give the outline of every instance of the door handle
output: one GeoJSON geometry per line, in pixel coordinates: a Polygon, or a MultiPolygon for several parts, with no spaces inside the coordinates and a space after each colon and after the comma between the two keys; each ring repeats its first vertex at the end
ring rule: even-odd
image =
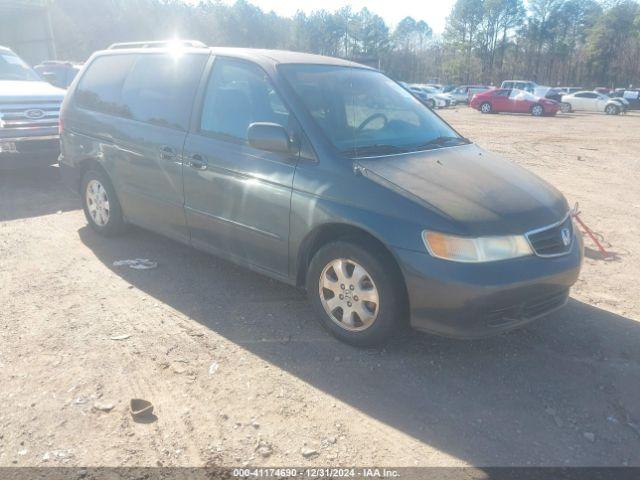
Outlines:
{"type": "Polygon", "coordinates": [[[169,146],[162,146],[160,149],[160,158],[163,160],[174,160],[177,156],[176,150],[173,148],[169,146]]]}
{"type": "Polygon", "coordinates": [[[193,168],[197,170],[206,170],[208,166],[208,162],[207,162],[206,158],[198,154],[194,154],[189,158],[189,162],[188,163],[189,167],[193,168]]]}

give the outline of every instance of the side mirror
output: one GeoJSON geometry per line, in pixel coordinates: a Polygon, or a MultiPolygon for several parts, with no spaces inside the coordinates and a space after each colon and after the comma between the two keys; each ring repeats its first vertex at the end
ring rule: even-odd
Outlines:
{"type": "Polygon", "coordinates": [[[258,122],[250,124],[247,134],[249,144],[254,148],[278,153],[288,153],[290,145],[289,136],[285,128],[278,124],[265,122],[258,122]]]}

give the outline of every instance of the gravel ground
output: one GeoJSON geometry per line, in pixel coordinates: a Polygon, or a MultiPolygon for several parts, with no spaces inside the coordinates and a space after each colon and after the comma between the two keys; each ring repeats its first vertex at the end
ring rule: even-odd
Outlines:
{"type": "Polygon", "coordinates": [[[579,201],[585,222],[603,235],[616,259],[604,262],[588,239],[584,270],[566,308],[519,331],[488,340],[461,342],[410,332],[381,349],[360,350],[338,343],[319,328],[302,292],[137,228],[116,239],[102,239],[87,227],[76,198],[59,186],[56,168],[0,175],[0,466],[77,466],[326,465],[357,466],[640,465],[640,241],[640,165],[636,151],[640,140],[640,113],[617,117],[598,115],[559,115],[555,118],[506,115],[482,115],[465,107],[441,112],[444,119],[483,147],[501,153],[556,185],[572,203],[579,201]],[[153,401],[155,417],[146,423],[135,423],[128,412],[128,400],[138,397],[153,401]],[[157,269],[141,270],[112,266],[116,260],[145,257],[159,263],[157,269]]]}

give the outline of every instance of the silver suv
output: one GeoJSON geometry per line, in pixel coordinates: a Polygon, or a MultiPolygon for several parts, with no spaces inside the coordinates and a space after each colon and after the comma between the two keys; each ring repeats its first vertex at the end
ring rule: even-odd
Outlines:
{"type": "Polygon", "coordinates": [[[46,82],[28,65],[10,49],[0,46],[0,168],[11,168],[36,165],[37,164],[47,165],[55,162],[59,152],[59,140],[58,127],[60,106],[65,94],[64,90],[55,87],[46,82]]]}

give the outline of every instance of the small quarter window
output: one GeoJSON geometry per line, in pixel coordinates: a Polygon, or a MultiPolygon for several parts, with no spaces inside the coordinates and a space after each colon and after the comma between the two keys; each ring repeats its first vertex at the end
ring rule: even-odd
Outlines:
{"type": "Polygon", "coordinates": [[[116,115],[131,118],[131,111],[122,103],[121,92],[123,83],[136,58],[132,53],[124,55],[107,55],[96,58],[90,65],[80,81],[76,94],[76,102],[79,107],[98,112],[116,115]]]}

